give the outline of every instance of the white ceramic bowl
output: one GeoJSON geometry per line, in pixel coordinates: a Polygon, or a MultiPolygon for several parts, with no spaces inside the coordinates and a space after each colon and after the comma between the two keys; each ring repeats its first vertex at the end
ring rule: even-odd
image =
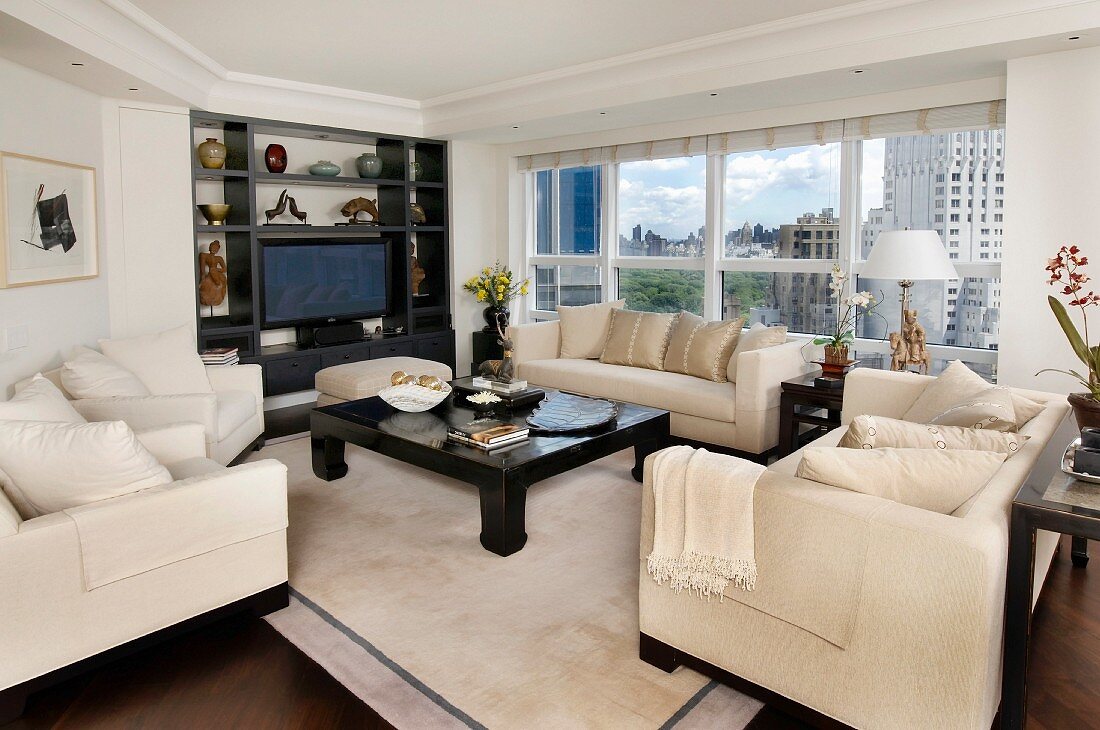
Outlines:
{"type": "Polygon", "coordinates": [[[390,386],[381,390],[378,395],[387,403],[400,411],[409,412],[423,412],[439,404],[451,394],[451,387],[444,382],[443,390],[439,391],[413,384],[390,386]]]}

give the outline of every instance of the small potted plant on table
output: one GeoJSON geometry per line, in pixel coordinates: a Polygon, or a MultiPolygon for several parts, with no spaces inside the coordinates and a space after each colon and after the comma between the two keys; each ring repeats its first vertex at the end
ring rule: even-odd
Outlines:
{"type": "Polygon", "coordinates": [[[848,284],[848,277],[839,265],[834,265],[831,272],[829,286],[831,297],[835,299],[837,315],[835,329],[829,333],[816,336],[812,342],[816,345],[824,345],[825,355],[824,360],[818,363],[822,365],[823,375],[840,378],[856,361],[849,359],[849,348],[855,339],[855,329],[858,317],[862,314],[877,314],[875,310],[880,302],[869,292],[860,292],[844,297],[848,284]]]}
{"type": "Polygon", "coordinates": [[[1068,397],[1079,428],[1100,427],[1100,346],[1090,346],[1089,341],[1087,314],[1088,308],[1100,304],[1100,295],[1083,287],[1091,278],[1083,271],[1089,260],[1077,246],[1062,246],[1054,258],[1049,260],[1045,270],[1049,273],[1048,283],[1053,286],[1062,286],[1061,294],[1069,298],[1068,303],[1080,311],[1082,331],[1078,330],[1065,306],[1054,295],[1048,295],[1048,303],[1076,355],[1086,367],[1084,374],[1075,370],[1043,369],[1036,374],[1049,371],[1064,373],[1076,379],[1086,388],[1086,392],[1071,393],[1068,397]]]}

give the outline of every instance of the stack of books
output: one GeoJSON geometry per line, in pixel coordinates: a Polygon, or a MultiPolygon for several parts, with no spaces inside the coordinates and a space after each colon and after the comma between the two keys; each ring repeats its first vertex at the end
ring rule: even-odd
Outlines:
{"type": "Polygon", "coordinates": [[[448,426],[448,436],[452,441],[487,451],[491,451],[507,446],[512,446],[526,441],[529,437],[529,429],[524,426],[520,426],[494,419],[477,421],[467,424],[448,426]]]}
{"type": "Polygon", "coordinates": [[[240,360],[238,352],[238,348],[214,348],[201,351],[201,358],[205,366],[229,366],[238,364],[240,360]]]}

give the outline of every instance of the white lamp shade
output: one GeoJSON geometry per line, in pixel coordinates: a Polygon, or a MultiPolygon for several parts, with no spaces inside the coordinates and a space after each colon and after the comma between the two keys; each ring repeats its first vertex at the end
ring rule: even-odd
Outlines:
{"type": "Polygon", "coordinates": [[[860,277],[878,279],[917,280],[943,280],[959,278],[953,265],[937,232],[932,230],[897,230],[880,233],[859,273],[860,277]]]}

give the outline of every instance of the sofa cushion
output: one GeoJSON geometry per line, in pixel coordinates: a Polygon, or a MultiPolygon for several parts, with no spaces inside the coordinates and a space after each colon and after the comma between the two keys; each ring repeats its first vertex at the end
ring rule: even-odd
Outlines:
{"type": "Polygon", "coordinates": [[[228,468],[206,457],[193,457],[165,465],[175,482],[194,477],[202,476],[213,473],[219,473],[227,470],[228,468]]]}
{"type": "Polygon", "coordinates": [[[716,382],[728,381],[728,364],[739,339],[745,319],[741,318],[733,321],[709,322],[691,312],[681,311],[673,327],[664,361],[665,370],[707,379],[716,382]]]}
{"type": "Polygon", "coordinates": [[[356,400],[377,395],[380,390],[391,385],[391,375],[398,370],[414,375],[432,375],[446,381],[453,379],[450,367],[442,363],[405,356],[399,356],[344,364],[325,368],[318,372],[315,377],[315,388],[322,393],[343,400],[356,400]]]}
{"type": "Polygon", "coordinates": [[[589,360],[567,359],[526,361],[521,367],[521,376],[533,384],[586,395],[608,398],[730,423],[735,419],[735,386],[731,383],[718,383],[686,375],[627,366],[606,364],[589,360]]]}
{"type": "Polygon", "coordinates": [[[973,496],[995,475],[1005,460],[1005,454],[983,451],[891,448],[871,449],[855,449],[820,447],[803,448],[796,476],[817,482],[886,499],[942,514],[950,514],[973,496]]]}
{"type": "Polygon", "coordinates": [[[219,441],[225,438],[256,414],[257,410],[256,398],[252,393],[245,391],[229,390],[217,392],[217,436],[219,441]]]}
{"type": "Polygon", "coordinates": [[[641,312],[615,309],[611,313],[611,326],[600,359],[602,363],[630,366],[655,370],[662,370],[670,334],[678,315],[672,314],[641,312]]]}
{"type": "Polygon", "coordinates": [[[122,420],[90,423],[55,423],[16,421],[0,421],[0,468],[5,476],[2,488],[25,520],[173,481],[171,475],[138,440],[130,428],[122,420]]]}
{"type": "Polygon", "coordinates": [[[85,419],[77,412],[64,395],[52,382],[40,374],[36,374],[31,380],[8,401],[0,403],[0,421],[28,421],[84,423],[85,419]]]}
{"type": "Polygon", "coordinates": [[[885,417],[862,415],[853,419],[838,445],[845,448],[867,449],[874,448],[927,448],[990,451],[1006,454],[1010,458],[1031,438],[1026,435],[965,427],[914,423],[885,417]]]}
{"type": "Polygon", "coordinates": [[[150,392],[137,376],[101,353],[86,347],[79,346],[74,349],[72,358],[65,362],[60,371],[60,379],[69,395],[75,399],[82,399],[139,396],[149,396],[150,392]]]}
{"type": "Polygon", "coordinates": [[[626,300],[620,300],[581,306],[558,306],[556,310],[559,318],[561,337],[560,357],[590,359],[599,358],[603,350],[611,324],[612,309],[623,309],[626,300]]]}
{"type": "Polygon", "coordinates": [[[742,333],[734,350],[729,360],[727,371],[727,377],[729,381],[736,383],[738,358],[744,352],[785,344],[787,337],[787,326],[767,326],[758,322],[753,325],[748,331],[742,333]]]}
{"type": "MultiPolygon", "coordinates": [[[[921,423],[929,423],[936,417],[968,398],[991,387],[990,383],[986,381],[967,367],[963,362],[957,360],[950,363],[939,376],[930,382],[902,417],[903,420],[921,423]]],[[[1043,405],[1017,393],[1010,393],[1016,428],[1021,427],[1044,409],[1043,405]]]]}
{"type": "Polygon", "coordinates": [[[990,386],[966,397],[948,407],[941,413],[928,420],[929,424],[952,426],[1003,432],[1015,432],[1019,429],[1013,405],[1012,393],[1005,387],[990,386]]]}
{"type": "Polygon", "coordinates": [[[100,340],[99,344],[103,354],[136,375],[152,395],[169,395],[213,392],[200,356],[196,349],[194,335],[189,327],[183,326],[162,332],[125,339],[100,340]]]}

